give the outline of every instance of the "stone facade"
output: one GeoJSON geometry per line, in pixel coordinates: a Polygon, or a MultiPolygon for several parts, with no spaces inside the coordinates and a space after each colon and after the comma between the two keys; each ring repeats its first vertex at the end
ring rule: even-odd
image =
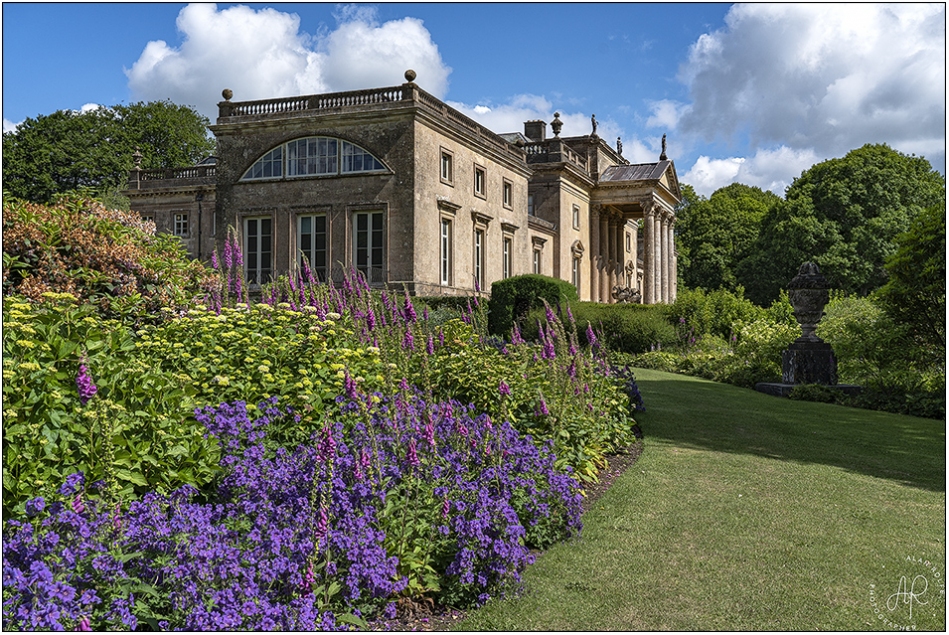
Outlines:
{"type": "Polygon", "coordinates": [[[526,122],[524,133],[496,134],[420,89],[407,71],[407,83],[391,88],[235,103],[227,90],[212,131],[217,139],[216,163],[166,171],[132,170],[127,192],[133,209],[154,219],[159,230],[180,234],[191,256],[208,261],[213,250],[221,251],[230,227],[240,235],[249,282],[263,281],[298,266],[303,252],[321,276],[341,280],[344,269],[356,266],[374,286],[406,287],[412,294],[431,295],[489,292],[493,281],[534,271],[576,283],[582,300],[613,302],[619,298],[650,303],[671,302],[675,296],[674,208],[680,197],[673,163],[664,159],[654,164],[632,165],[595,134],[560,139],[558,117],[550,124],[556,134],[548,140],[545,121],[526,122]]]}

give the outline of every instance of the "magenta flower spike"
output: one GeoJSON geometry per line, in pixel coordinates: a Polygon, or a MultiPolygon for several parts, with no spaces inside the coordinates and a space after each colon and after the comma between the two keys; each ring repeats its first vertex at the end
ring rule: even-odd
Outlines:
{"type": "Polygon", "coordinates": [[[88,616],[83,615],[76,630],[83,632],[91,632],[91,628],[90,621],[88,616]]]}
{"type": "Polygon", "coordinates": [[[435,351],[434,346],[434,338],[431,333],[428,338],[426,347],[426,351],[428,355],[433,355],[435,351]]]}
{"type": "Polygon", "coordinates": [[[373,331],[376,325],[376,318],[374,312],[370,306],[366,315],[366,324],[369,332],[373,331]]]}
{"type": "Polygon", "coordinates": [[[405,318],[407,323],[413,323],[417,321],[417,315],[407,291],[405,295],[404,312],[405,318]]]}
{"type": "Polygon", "coordinates": [[[97,388],[94,384],[85,364],[84,363],[79,366],[79,372],[76,379],[77,386],[81,403],[84,406],[97,392],[97,388]]]}
{"type": "Polygon", "coordinates": [[[569,321],[571,325],[575,324],[575,320],[569,305],[567,307],[567,312],[569,321]]]}
{"type": "Polygon", "coordinates": [[[405,350],[410,350],[414,351],[414,339],[411,330],[407,329],[402,343],[402,348],[405,350]]]}
{"type": "Polygon", "coordinates": [[[502,396],[510,396],[511,392],[509,385],[502,379],[499,384],[499,394],[502,396]]]}
{"type": "Polygon", "coordinates": [[[549,410],[547,405],[544,399],[542,397],[540,400],[540,414],[545,416],[549,415],[549,410]]]}
{"type": "Polygon", "coordinates": [[[71,503],[71,506],[74,512],[78,514],[82,514],[85,510],[85,506],[83,501],[81,497],[81,493],[77,493],[71,503]]]}
{"type": "Polygon", "coordinates": [[[443,330],[439,327],[439,345],[440,347],[444,347],[445,343],[443,330]]]}
{"type": "Polygon", "coordinates": [[[226,238],[224,248],[223,261],[224,259],[224,265],[226,269],[230,270],[233,264],[233,255],[232,246],[229,238],[226,238]]]}
{"type": "Polygon", "coordinates": [[[556,321],[556,317],[553,312],[549,305],[545,305],[546,318],[549,325],[553,325],[556,321]]]}
{"type": "Polygon", "coordinates": [[[588,342],[591,347],[597,347],[597,339],[592,327],[588,321],[586,333],[588,342]]]}
{"type": "Polygon", "coordinates": [[[219,265],[217,253],[217,252],[216,248],[213,252],[212,250],[211,262],[212,268],[215,270],[219,269],[219,265]]]}
{"type": "Polygon", "coordinates": [[[242,268],[243,262],[243,256],[242,251],[236,232],[235,232],[233,236],[233,249],[237,266],[242,268]]]}
{"type": "Polygon", "coordinates": [[[414,437],[409,440],[408,457],[408,461],[411,466],[416,467],[420,466],[420,461],[417,455],[416,441],[414,437]]]}

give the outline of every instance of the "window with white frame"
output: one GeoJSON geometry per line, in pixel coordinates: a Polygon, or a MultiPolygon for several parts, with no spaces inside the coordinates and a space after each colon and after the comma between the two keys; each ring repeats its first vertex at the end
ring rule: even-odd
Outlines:
{"type": "Polygon", "coordinates": [[[452,269],[452,220],[447,218],[442,218],[440,228],[440,284],[446,286],[451,285],[452,269]]]}
{"type": "Polygon", "coordinates": [[[475,195],[484,198],[486,197],[486,170],[482,167],[476,165],[474,169],[474,191],[475,195]]]}
{"type": "Polygon", "coordinates": [[[353,233],[353,267],[365,276],[368,283],[377,284],[385,282],[384,217],[383,212],[379,211],[355,212],[352,218],[353,233]]]}
{"type": "Polygon", "coordinates": [[[503,270],[502,275],[504,279],[511,277],[513,269],[513,240],[509,237],[503,237],[503,270]]]}
{"type": "Polygon", "coordinates": [[[312,137],[292,141],[287,143],[287,176],[299,176],[335,174],[338,170],[338,146],[336,138],[312,137]]]}
{"type": "Polygon", "coordinates": [[[533,250],[533,261],[532,272],[535,274],[542,274],[542,269],[541,265],[542,263],[542,252],[541,247],[535,246],[533,250]]]}
{"type": "Polygon", "coordinates": [[[503,206],[510,209],[513,205],[513,186],[511,182],[504,178],[502,189],[502,202],[503,206]]]}
{"type": "Polygon", "coordinates": [[[576,288],[579,296],[581,289],[581,259],[575,256],[572,260],[572,283],[576,288]]]}
{"type": "Polygon", "coordinates": [[[579,205],[574,204],[572,207],[572,224],[574,229],[580,229],[580,209],[579,205]]]}
{"type": "Polygon", "coordinates": [[[453,184],[453,155],[449,151],[442,149],[440,157],[440,178],[442,182],[450,185],[453,184]]]}
{"type": "Polygon", "coordinates": [[[386,170],[385,165],[367,150],[353,143],[332,137],[306,137],[289,141],[269,151],[254,163],[242,176],[241,181],[253,180],[293,178],[311,176],[328,176],[368,172],[380,172],[386,170]]]}
{"type": "Polygon", "coordinates": [[[253,217],[245,218],[243,223],[244,237],[244,262],[246,270],[246,280],[253,285],[258,285],[270,281],[273,271],[273,222],[271,217],[253,217]]]}
{"type": "Polygon", "coordinates": [[[187,238],[189,235],[189,215],[186,213],[178,213],[174,215],[174,222],[173,231],[175,236],[183,237],[187,238]]]}
{"type": "Polygon", "coordinates": [[[476,227],[474,231],[473,244],[474,275],[478,288],[482,290],[485,288],[484,280],[485,262],[485,230],[480,227],[476,227]]]}
{"type": "Polygon", "coordinates": [[[155,222],[154,217],[154,215],[148,214],[145,214],[141,215],[141,220],[145,222],[155,222]]]}
{"type": "Polygon", "coordinates": [[[314,274],[321,283],[327,281],[327,227],[325,213],[316,215],[302,215],[298,217],[298,246],[301,271],[303,270],[303,264],[305,260],[314,274]]]}

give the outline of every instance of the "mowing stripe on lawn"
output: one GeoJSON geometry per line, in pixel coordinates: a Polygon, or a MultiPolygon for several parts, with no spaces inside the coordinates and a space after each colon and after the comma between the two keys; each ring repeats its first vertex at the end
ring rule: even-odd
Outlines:
{"type": "Polygon", "coordinates": [[[550,548],[525,574],[526,593],[517,599],[493,600],[458,625],[459,630],[888,630],[900,626],[945,631],[946,518],[945,497],[945,422],[824,404],[790,401],[700,379],[640,369],[636,373],[648,410],[637,417],[646,434],[644,454],[585,515],[582,538],[550,548]]]}

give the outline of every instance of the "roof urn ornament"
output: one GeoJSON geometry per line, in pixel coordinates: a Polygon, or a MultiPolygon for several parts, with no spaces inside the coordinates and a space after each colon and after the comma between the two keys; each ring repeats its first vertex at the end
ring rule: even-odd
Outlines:
{"type": "Polygon", "coordinates": [[[663,134],[661,144],[661,153],[659,158],[661,162],[662,161],[668,160],[666,152],[667,147],[666,140],[666,134],[663,134]]]}
{"type": "Polygon", "coordinates": [[[622,155],[623,147],[622,143],[621,138],[622,137],[618,136],[616,141],[616,145],[617,155],[618,153],[621,157],[622,155]]]}
{"type": "Polygon", "coordinates": [[[137,170],[141,170],[141,165],[143,157],[142,153],[140,152],[140,148],[136,147],[136,151],[132,155],[136,171],[137,170]]]}
{"type": "Polygon", "coordinates": [[[405,70],[404,77],[408,83],[412,83],[416,79],[417,75],[415,71],[411,69],[405,70]]]}
{"type": "Polygon", "coordinates": [[[230,100],[233,96],[233,92],[230,88],[225,88],[222,92],[222,97],[223,97],[225,101],[230,101],[230,100]]]}
{"type": "Polygon", "coordinates": [[[551,127],[554,133],[554,137],[559,137],[559,135],[563,125],[563,122],[559,118],[560,113],[555,111],[554,115],[554,119],[551,123],[551,127]]]}
{"type": "Polygon", "coordinates": [[[815,334],[816,328],[824,313],[823,309],[829,301],[829,283],[819,270],[817,264],[810,262],[805,262],[800,268],[798,274],[790,282],[788,286],[788,295],[793,308],[793,312],[802,329],[802,335],[797,341],[804,341],[821,342],[820,338],[815,334]]]}

